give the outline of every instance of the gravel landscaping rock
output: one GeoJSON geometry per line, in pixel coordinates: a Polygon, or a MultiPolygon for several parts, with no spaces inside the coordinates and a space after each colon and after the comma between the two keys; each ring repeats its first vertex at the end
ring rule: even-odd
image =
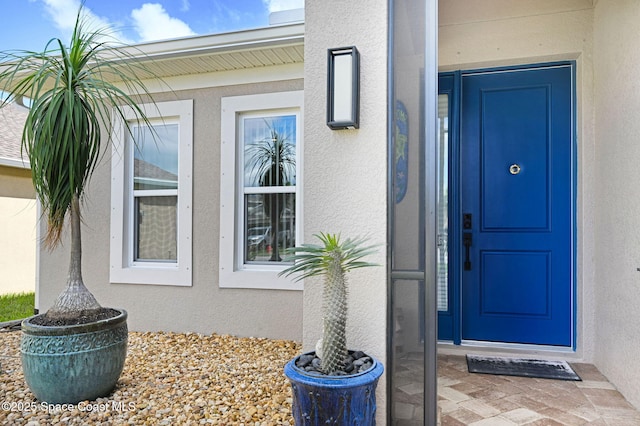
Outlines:
{"type": "Polygon", "coordinates": [[[0,424],[37,426],[54,424],[83,425],[249,425],[253,426],[278,425],[293,425],[290,385],[283,373],[284,365],[300,353],[301,345],[291,341],[256,338],[240,338],[224,335],[207,336],[191,333],[129,333],[129,348],[125,367],[114,391],[110,396],[93,401],[87,401],[71,406],[49,406],[35,399],[24,380],[20,363],[20,332],[6,332],[0,335],[0,424]]]}

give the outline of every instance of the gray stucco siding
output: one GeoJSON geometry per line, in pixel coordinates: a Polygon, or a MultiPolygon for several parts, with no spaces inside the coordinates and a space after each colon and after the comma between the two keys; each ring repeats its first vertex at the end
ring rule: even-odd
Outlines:
{"type": "MultiPolygon", "coordinates": [[[[192,286],[187,287],[141,284],[109,284],[109,244],[111,189],[110,184],[111,160],[108,154],[92,179],[84,205],[83,250],[83,273],[85,283],[103,306],[120,307],[129,311],[129,329],[136,331],[164,331],[232,334],[240,336],[253,336],[302,340],[302,291],[239,289],[221,289],[218,285],[220,186],[220,107],[221,97],[296,90],[303,89],[303,81],[298,79],[275,82],[206,88],[154,95],[155,101],[193,99],[194,148],[193,153],[193,273],[192,286]]],[[[66,243],[53,252],[40,251],[39,310],[45,311],[65,285],[68,265],[69,247],[66,243]]]]}

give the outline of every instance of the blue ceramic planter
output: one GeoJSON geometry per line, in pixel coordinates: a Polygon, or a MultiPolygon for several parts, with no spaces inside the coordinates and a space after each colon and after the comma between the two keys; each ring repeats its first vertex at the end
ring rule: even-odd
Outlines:
{"type": "Polygon", "coordinates": [[[21,358],[25,379],[29,387],[38,400],[53,404],[73,404],[86,400],[91,400],[108,395],[113,389],[122,371],[126,357],[128,332],[126,320],[128,312],[120,310],[120,315],[108,319],[86,324],[71,326],[42,326],[31,323],[32,318],[25,319],[22,324],[21,358]]]}
{"type": "Polygon", "coordinates": [[[375,391],[378,380],[384,370],[382,364],[373,358],[373,367],[365,372],[346,376],[311,376],[296,366],[297,357],[286,364],[284,371],[291,383],[293,396],[293,402],[292,413],[297,426],[305,425],[312,426],[323,424],[338,425],[353,425],[362,426],[375,425],[376,402],[375,391]]]}

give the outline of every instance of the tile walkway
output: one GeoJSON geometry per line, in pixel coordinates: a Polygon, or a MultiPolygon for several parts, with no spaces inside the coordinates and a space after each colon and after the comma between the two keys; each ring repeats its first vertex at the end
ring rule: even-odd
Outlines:
{"type": "MultiPolygon", "coordinates": [[[[610,426],[640,426],[640,415],[593,365],[574,363],[570,364],[581,378],[581,382],[476,374],[468,373],[465,357],[456,355],[438,355],[438,404],[440,412],[440,425],[445,426],[469,425],[474,426],[512,426],[516,425],[545,426],[567,425],[572,426],[587,425],[610,426]]],[[[421,408],[422,400],[422,387],[415,384],[411,379],[417,377],[410,361],[396,372],[395,406],[396,426],[417,426],[423,423],[421,408]]]]}

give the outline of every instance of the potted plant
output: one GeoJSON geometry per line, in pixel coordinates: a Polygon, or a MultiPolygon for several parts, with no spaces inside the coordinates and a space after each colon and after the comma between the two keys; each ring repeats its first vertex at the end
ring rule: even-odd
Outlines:
{"type": "Polygon", "coordinates": [[[102,307],[84,285],[81,270],[81,205],[88,182],[103,154],[102,131],[110,128],[112,115],[120,116],[130,132],[129,124],[124,118],[124,108],[129,107],[135,111],[139,122],[151,125],[137,101],[136,94],[149,96],[149,92],[137,76],[142,72],[151,75],[139,62],[115,60],[131,59],[131,55],[110,47],[108,34],[103,30],[88,30],[89,23],[83,18],[81,5],[74,28],[68,47],[58,39],[50,39],[43,52],[13,51],[0,53],[0,90],[9,94],[0,106],[26,98],[31,101],[22,136],[22,148],[30,162],[33,183],[48,225],[44,245],[51,250],[59,245],[68,218],[70,233],[70,262],[67,286],[47,312],[24,320],[22,326],[21,358],[26,381],[37,399],[51,403],[74,403],[107,395],[114,387],[124,365],[127,346],[127,311],[102,307]],[[122,88],[117,86],[114,81],[122,81],[122,88]]]}
{"type": "Polygon", "coordinates": [[[360,351],[348,351],[346,340],[347,306],[347,286],[346,273],[354,269],[375,265],[361,259],[375,251],[374,246],[366,246],[363,238],[341,239],[340,234],[316,234],[322,245],[306,244],[290,249],[294,254],[287,259],[295,262],[292,266],[282,271],[281,275],[297,275],[296,280],[319,275],[324,276],[323,299],[323,336],[316,347],[316,351],[300,355],[285,365],[285,375],[291,380],[293,395],[293,416],[297,425],[336,424],[363,425],[374,425],[376,412],[375,389],[383,370],[382,363],[360,351]]]}

